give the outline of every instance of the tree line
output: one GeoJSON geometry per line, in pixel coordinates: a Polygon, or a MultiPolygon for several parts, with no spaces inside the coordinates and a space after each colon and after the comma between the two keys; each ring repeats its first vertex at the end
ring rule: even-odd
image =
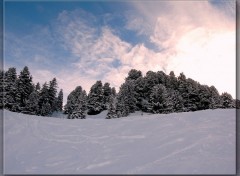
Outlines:
{"type": "Polygon", "coordinates": [[[67,98],[67,103],[64,108],[64,113],[67,114],[69,119],[78,118],[85,118],[85,113],[90,114],[97,114],[107,109],[108,111],[106,118],[109,119],[114,118],[125,117],[134,112],[139,111],[153,113],[162,113],[183,112],[221,108],[235,108],[237,103],[239,106],[239,101],[234,100],[229,93],[225,92],[220,95],[218,91],[214,86],[202,85],[198,82],[190,78],[186,78],[183,72],[177,78],[172,70],[169,75],[168,75],[161,71],[156,72],[148,71],[144,77],[141,71],[134,69],[129,71],[128,75],[125,79],[125,82],[121,85],[118,93],[116,93],[115,89],[110,87],[108,82],[103,85],[101,81],[97,81],[91,88],[89,94],[87,95],[85,90],[83,90],[81,86],[76,87],[76,89],[71,92],[67,98]]]}
{"type": "Polygon", "coordinates": [[[168,76],[162,71],[154,72],[149,70],[144,77],[141,71],[134,69],[130,70],[124,82],[117,93],[114,87],[111,87],[109,83],[103,83],[99,80],[92,86],[88,94],[81,86],[77,86],[67,97],[67,103],[63,106],[63,90],[57,91],[57,81],[55,77],[50,82],[46,82],[41,86],[38,82],[35,86],[32,81],[32,77],[27,66],[25,66],[18,76],[15,67],[9,68],[6,72],[0,71],[0,99],[1,97],[0,107],[11,111],[35,115],[47,116],[56,111],[61,111],[66,114],[68,119],[82,119],[86,118],[86,114],[95,115],[100,113],[105,110],[108,110],[106,118],[110,119],[114,118],[125,117],[134,112],[139,111],[151,113],[162,113],[183,112],[221,108],[234,108],[240,105],[239,100],[234,100],[230,94],[225,92],[220,95],[217,89],[213,86],[203,85],[192,79],[187,77],[182,73],[177,77],[172,70],[168,76]]]}
{"type": "Polygon", "coordinates": [[[55,77],[50,81],[44,83],[41,87],[40,83],[34,84],[32,80],[33,79],[31,75],[27,66],[26,66],[21,70],[19,75],[17,75],[16,68],[13,67],[9,68],[6,72],[2,70],[0,72],[0,100],[1,98],[0,107],[1,109],[4,108],[14,112],[18,112],[27,114],[36,115],[46,116],[50,114],[55,111],[62,111],[63,101],[63,92],[62,88],[58,93],[57,90],[57,81],[55,77]]]}

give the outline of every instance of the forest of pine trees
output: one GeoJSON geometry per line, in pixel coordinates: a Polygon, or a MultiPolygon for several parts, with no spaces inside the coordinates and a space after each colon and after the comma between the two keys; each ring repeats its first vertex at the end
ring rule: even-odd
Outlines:
{"type": "Polygon", "coordinates": [[[0,99],[1,97],[0,108],[4,108],[14,112],[24,113],[27,114],[45,116],[49,115],[55,111],[62,111],[63,101],[63,93],[62,89],[57,95],[57,82],[56,78],[52,78],[54,79],[48,83],[46,81],[41,87],[39,83],[35,85],[32,80],[32,77],[29,70],[27,66],[25,66],[18,76],[15,68],[10,68],[5,72],[1,71],[0,75],[1,87],[0,85],[1,92],[0,99]]]}
{"type": "Polygon", "coordinates": [[[77,86],[67,97],[67,102],[62,110],[63,104],[63,90],[57,91],[57,81],[55,77],[49,82],[45,82],[42,86],[38,83],[34,86],[28,67],[24,67],[18,76],[15,68],[9,68],[6,72],[0,71],[0,79],[1,83],[0,88],[1,93],[0,96],[1,100],[0,104],[0,108],[4,108],[11,111],[29,114],[45,116],[49,115],[55,111],[62,111],[66,114],[68,119],[85,119],[87,115],[96,115],[107,109],[106,119],[125,117],[136,111],[165,114],[175,112],[183,112],[221,108],[239,108],[240,104],[239,100],[234,100],[230,94],[225,92],[220,95],[217,89],[213,86],[202,85],[198,82],[188,77],[187,79],[183,72],[177,77],[172,70],[168,76],[162,71],[154,72],[149,70],[144,77],[140,71],[133,69],[129,71],[128,75],[117,93],[114,87],[110,87],[109,83],[103,83],[99,80],[92,86],[88,94],[81,86],[77,86]]]}

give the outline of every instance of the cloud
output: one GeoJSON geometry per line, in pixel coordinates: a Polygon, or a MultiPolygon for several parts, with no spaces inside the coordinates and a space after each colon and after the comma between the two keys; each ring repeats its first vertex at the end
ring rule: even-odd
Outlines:
{"type": "MultiPolygon", "coordinates": [[[[138,12],[138,14],[143,14],[138,22],[141,23],[141,19],[145,19],[148,24],[144,29],[144,26],[135,24],[137,20],[133,21],[134,26],[131,29],[131,19],[128,23],[128,29],[136,31],[147,36],[150,42],[154,43],[158,47],[164,51],[160,53],[153,53],[153,57],[158,55],[164,61],[166,72],[174,71],[178,74],[183,71],[187,76],[195,79],[204,84],[214,85],[222,92],[226,91],[231,93],[235,98],[235,70],[236,64],[235,49],[235,39],[236,35],[235,28],[235,18],[231,15],[234,9],[233,4],[223,3],[221,4],[222,8],[219,8],[207,1],[162,1],[156,4],[156,2],[151,2],[145,3],[141,1],[133,1],[132,5],[138,12]],[[152,31],[147,27],[152,24],[152,31]],[[228,84],[223,84],[224,81],[228,84]]],[[[154,59],[150,59],[149,61],[154,63],[154,59]]],[[[143,53],[149,52],[149,50],[143,53]]]]}

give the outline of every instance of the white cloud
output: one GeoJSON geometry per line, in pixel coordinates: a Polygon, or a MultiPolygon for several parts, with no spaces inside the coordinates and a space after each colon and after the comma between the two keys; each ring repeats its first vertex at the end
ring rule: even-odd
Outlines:
{"type": "MultiPolygon", "coordinates": [[[[152,58],[161,58],[165,66],[167,72],[174,71],[178,74],[181,72],[185,73],[187,77],[190,77],[204,84],[215,85],[220,92],[226,91],[230,93],[235,97],[235,89],[236,85],[235,76],[236,59],[235,55],[236,51],[235,40],[236,36],[235,27],[235,20],[233,16],[226,15],[226,11],[222,11],[215,7],[207,1],[172,1],[168,2],[164,1],[158,3],[158,6],[155,1],[146,3],[141,1],[133,1],[132,4],[138,11],[140,15],[141,13],[145,16],[139,19],[145,18],[147,22],[151,23],[153,30],[148,34],[149,40],[154,43],[160,48],[165,48],[164,52],[158,53],[152,53],[152,58]],[[158,7],[161,9],[157,11],[158,7]]],[[[136,23],[132,29],[144,33],[143,30],[149,33],[149,27],[144,28],[143,26],[137,25],[136,23]],[[138,30],[137,27],[141,27],[138,30]]],[[[148,49],[143,52],[142,56],[151,53],[148,49]]],[[[150,63],[157,64],[156,59],[149,59],[150,63]]],[[[152,69],[151,64],[148,64],[148,69],[153,70],[152,69]]],[[[232,5],[230,11],[232,14],[232,5]]],[[[129,23],[127,27],[131,27],[129,23]]]]}

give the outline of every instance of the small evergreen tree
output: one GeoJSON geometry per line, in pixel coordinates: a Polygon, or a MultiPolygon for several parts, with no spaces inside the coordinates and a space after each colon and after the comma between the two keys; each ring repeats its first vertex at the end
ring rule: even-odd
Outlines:
{"type": "Polygon", "coordinates": [[[71,112],[73,113],[69,115],[68,118],[71,119],[85,119],[86,117],[86,115],[84,113],[84,109],[81,104],[76,108],[75,108],[73,112],[71,112]]]}
{"type": "Polygon", "coordinates": [[[50,114],[51,114],[51,106],[49,102],[44,102],[41,108],[40,115],[42,116],[46,116],[50,114]]]}

